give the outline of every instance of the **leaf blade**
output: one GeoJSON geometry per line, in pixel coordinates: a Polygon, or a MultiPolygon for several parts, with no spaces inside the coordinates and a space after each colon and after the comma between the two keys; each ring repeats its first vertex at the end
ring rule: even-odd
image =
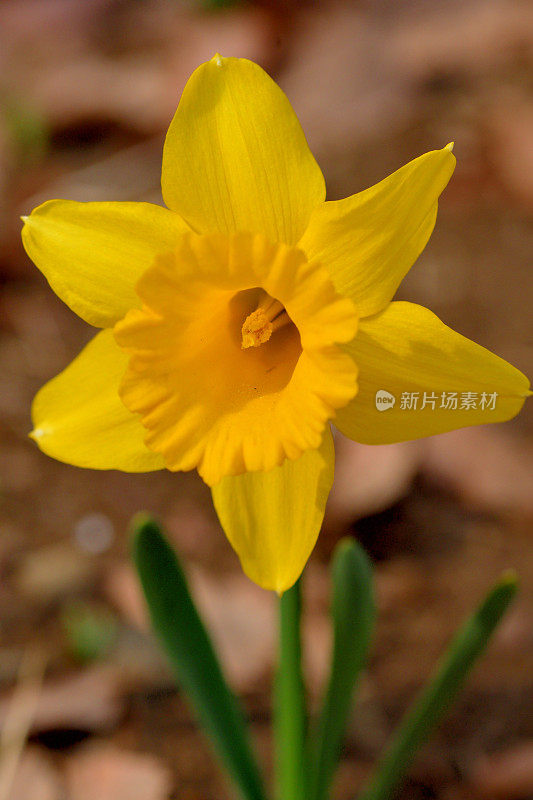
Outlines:
{"type": "Polygon", "coordinates": [[[378,767],[375,774],[358,800],[390,800],[422,743],[426,740],[452,702],[477,659],[483,654],[494,631],[517,592],[518,584],[516,576],[512,571],[504,572],[474,613],[468,618],[458,630],[431,678],[401,723],[378,767]]]}
{"type": "Polygon", "coordinates": [[[146,515],[138,515],[133,522],[133,557],[147,602],[153,627],[165,651],[178,680],[190,699],[200,723],[210,738],[213,748],[245,800],[265,800],[259,772],[248,739],[244,719],[236,698],[228,686],[211,642],[189,592],[185,576],[174,551],[163,536],[157,523],[146,515]]]}
{"type": "Polygon", "coordinates": [[[375,621],[375,608],[372,583],[372,568],[364,550],[354,540],[344,539],[337,546],[332,567],[332,584],[333,588],[332,613],[334,633],[332,661],[329,682],[314,743],[313,754],[310,759],[311,775],[311,789],[310,796],[312,800],[325,800],[339,757],[343,737],[357,681],[367,656],[375,621]]]}

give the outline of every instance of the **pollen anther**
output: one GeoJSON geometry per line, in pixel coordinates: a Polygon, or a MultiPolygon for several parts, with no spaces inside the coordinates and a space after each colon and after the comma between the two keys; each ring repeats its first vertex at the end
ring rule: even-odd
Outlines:
{"type": "Polygon", "coordinates": [[[269,340],[273,332],[289,322],[290,320],[282,304],[277,300],[263,291],[257,309],[246,317],[241,330],[242,336],[242,349],[246,349],[250,347],[257,347],[269,340]]]}

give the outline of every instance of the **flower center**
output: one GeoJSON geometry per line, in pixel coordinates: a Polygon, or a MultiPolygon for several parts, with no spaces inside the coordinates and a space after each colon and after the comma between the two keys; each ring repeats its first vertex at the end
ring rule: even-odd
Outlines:
{"type": "Polygon", "coordinates": [[[290,319],[282,304],[263,290],[256,309],[246,317],[241,329],[242,339],[242,349],[246,349],[252,347],[257,347],[269,340],[273,332],[277,330],[290,322],[290,319]]]}

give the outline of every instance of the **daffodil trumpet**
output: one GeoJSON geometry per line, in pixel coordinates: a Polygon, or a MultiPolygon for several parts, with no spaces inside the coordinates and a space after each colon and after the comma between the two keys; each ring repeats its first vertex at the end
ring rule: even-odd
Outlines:
{"type": "Polygon", "coordinates": [[[380,444],[422,437],[469,425],[506,420],[517,414],[529,392],[529,382],[516,368],[455,332],[422,306],[392,300],[395,290],[424,247],[434,227],[438,200],[456,165],[451,145],[422,155],[367,190],[338,201],[326,201],[324,179],[286,96],[261,68],[248,60],[217,56],[192,73],[169,129],[163,150],[162,191],[167,208],[147,203],[48,201],[24,218],[22,237],[27,252],[60,297],[89,324],[101,329],[71,365],[42,388],[33,402],[33,439],[46,454],[76,466],[132,472],[196,470],[211,488],[218,517],[248,576],[262,587],[282,593],[296,582],[317,539],[333,477],[334,450],[330,424],[356,442],[380,444]]]}

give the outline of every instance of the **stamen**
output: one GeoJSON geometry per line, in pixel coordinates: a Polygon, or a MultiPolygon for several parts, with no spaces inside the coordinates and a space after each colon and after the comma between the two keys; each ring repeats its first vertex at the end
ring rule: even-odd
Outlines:
{"type": "Polygon", "coordinates": [[[260,296],[257,308],[245,320],[242,327],[242,349],[246,349],[250,347],[256,347],[268,341],[271,337],[272,333],[291,321],[282,304],[277,300],[269,295],[263,290],[260,296]]]}
{"type": "Polygon", "coordinates": [[[247,317],[242,327],[242,349],[246,349],[250,347],[256,347],[269,340],[273,332],[273,328],[272,324],[263,311],[258,308],[247,317]]]}

